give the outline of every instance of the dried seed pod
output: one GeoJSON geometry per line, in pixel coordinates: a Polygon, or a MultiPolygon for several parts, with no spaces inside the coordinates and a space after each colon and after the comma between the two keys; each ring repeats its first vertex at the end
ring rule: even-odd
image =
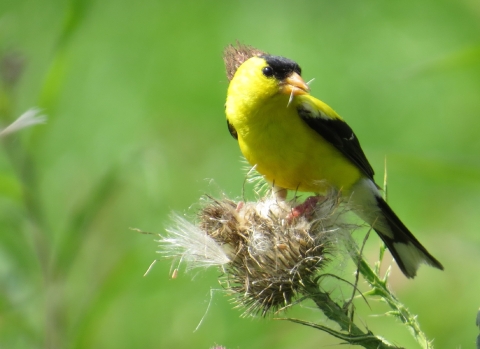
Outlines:
{"type": "Polygon", "coordinates": [[[220,200],[210,199],[199,214],[199,227],[227,251],[230,262],[224,265],[226,273],[222,280],[225,287],[237,295],[236,300],[238,305],[246,308],[245,314],[260,313],[265,316],[270,311],[291,304],[296,294],[302,290],[304,280],[312,281],[326,264],[334,248],[332,236],[338,229],[335,212],[338,207],[338,201],[336,196],[322,200],[315,200],[316,204],[309,215],[292,218],[291,213],[294,206],[288,202],[278,202],[274,199],[265,199],[258,202],[250,202],[240,205],[228,199],[220,200]]]}

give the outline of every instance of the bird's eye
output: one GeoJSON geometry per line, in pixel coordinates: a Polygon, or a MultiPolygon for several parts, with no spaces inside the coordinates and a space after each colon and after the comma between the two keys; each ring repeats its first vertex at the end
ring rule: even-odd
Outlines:
{"type": "Polygon", "coordinates": [[[263,74],[267,77],[269,77],[273,76],[273,69],[269,66],[262,68],[262,70],[263,74]]]}

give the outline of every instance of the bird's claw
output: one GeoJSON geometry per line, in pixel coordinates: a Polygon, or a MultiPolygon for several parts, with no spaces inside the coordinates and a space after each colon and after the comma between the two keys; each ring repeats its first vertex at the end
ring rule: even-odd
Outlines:
{"type": "Polygon", "coordinates": [[[303,203],[293,207],[291,211],[287,217],[288,222],[292,222],[297,219],[303,216],[308,220],[312,218],[316,208],[317,204],[325,199],[323,196],[309,196],[303,203]]]}

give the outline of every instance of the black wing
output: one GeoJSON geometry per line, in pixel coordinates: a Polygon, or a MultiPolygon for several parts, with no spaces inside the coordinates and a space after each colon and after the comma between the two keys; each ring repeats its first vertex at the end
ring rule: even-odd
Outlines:
{"type": "Polygon", "coordinates": [[[227,123],[228,129],[233,138],[238,140],[238,135],[236,130],[232,124],[230,123],[228,119],[227,118],[227,123]]]}
{"type": "Polygon", "coordinates": [[[327,118],[312,115],[311,111],[300,106],[298,109],[299,116],[315,131],[334,146],[360,169],[367,177],[373,181],[374,171],[367,159],[354,132],[344,121],[340,119],[327,118]]]}

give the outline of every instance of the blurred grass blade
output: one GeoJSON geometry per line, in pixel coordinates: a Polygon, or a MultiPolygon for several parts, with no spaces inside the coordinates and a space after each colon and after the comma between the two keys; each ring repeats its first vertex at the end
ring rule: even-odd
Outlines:
{"type": "Polygon", "coordinates": [[[80,25],[85,18],[88,10],[91,5],[92,1],[90,0],[71,0],[64,20],[62,32],[58,42],[58,46],[62,47],[68,43],[73,35],[80,25]]]}
{"type": "Polygon", "coordinates": [[[68,69],[68,54],[67,47],[73,36],[80,26],[86,15],[91,2],[90,0],[71,0],[64,21],[61,33],[54,49],[53,58],[49,69],[44,80],[39,99],[39,105],[43,108],[47,109],[49,113],[53,114],[52,112],[56,103],[57,98],[59,94],[68,69]]]}
{"type": "Polygon", "coordinates": [[[114,303],[118,301],[118,298],[123,296],[126,281],[133,275],[125,272],[133,265],[136,258],[136,252],[132,250],[118,256],[116,262],[112,263],[110,269],[98,279],[98,283],[94,285],[95,291],[91,293],[91,298],[83,301],[88,304],[88,308],[84,310],[76,320],[76,323],[71,327],[75,329],[72,334],[72,344],[71,348],[91,348],[91,343],[89,342],[93,333],[97,332],[98,321],[102,316],[114,303]]]}
{"type": "Polygon", "coordinates": [[[113,195],[114,191],[117,187],[119,174],[118,168],[114,165],[108,172],[97,184],[83,204],[72,217],[67,228],[62,236],[63,238],[56,248],[56,259],[53,266],[58,275],[65,275],[68,271],[76,257],[78,252],[82,245],[82,240],[101,210],[107,203],[113,195]]]}

